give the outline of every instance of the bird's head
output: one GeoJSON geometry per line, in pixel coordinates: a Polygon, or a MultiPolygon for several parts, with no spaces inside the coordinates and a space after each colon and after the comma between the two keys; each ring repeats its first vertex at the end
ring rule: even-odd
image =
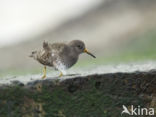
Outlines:
{"type": "Polygon", "coordinates": [[[79,54],[86,53],[91,56],[95,58],[96,58],[94,55],[87,50],[85,45],[83,41],[79,40],[74,40],[70,42],[69,45],[74,48],[76,53],[79,54]]]}
{"type": "Polygon", "coordinates": [[[37,51],[32,51],[30,55],[28,56],[33,58],[36,59],[37,57],[37,51]]]}

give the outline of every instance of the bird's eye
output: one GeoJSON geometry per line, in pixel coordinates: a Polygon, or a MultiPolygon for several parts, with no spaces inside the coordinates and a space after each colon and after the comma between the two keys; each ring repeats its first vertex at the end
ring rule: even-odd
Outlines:
{"type": "Polygon", "coordinates": [[[82,49],[82,46],[80,45],[76,46],[80,49],[82,49]]]}

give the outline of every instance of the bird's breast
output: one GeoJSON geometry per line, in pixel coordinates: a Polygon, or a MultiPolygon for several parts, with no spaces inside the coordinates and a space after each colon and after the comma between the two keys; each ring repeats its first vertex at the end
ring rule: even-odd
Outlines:
{"type": "Polygon", "coordinates": [[[67,69],[71,67],[75,64],[76,64],[76,63],[78,59],[78,57],[73,57],[69,56],[69,57],[64,58],[63,63],[66,67],[67,69]]]}

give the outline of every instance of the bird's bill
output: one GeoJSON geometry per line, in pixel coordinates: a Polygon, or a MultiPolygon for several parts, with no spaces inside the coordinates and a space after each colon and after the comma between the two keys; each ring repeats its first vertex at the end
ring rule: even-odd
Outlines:
{"type": "Polygon", "coordinates": [[[94,58],[97,58],[95,56],[86,49],[83,51],[94,58]]]}

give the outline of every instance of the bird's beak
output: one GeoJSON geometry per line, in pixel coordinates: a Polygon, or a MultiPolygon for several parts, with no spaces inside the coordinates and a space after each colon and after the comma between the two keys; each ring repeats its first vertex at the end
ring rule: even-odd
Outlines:
{"type": "Polygon", "coordinates": [[[94,58],[97,58],[95,56],[86,49],[83,51],[94,58]]]}

